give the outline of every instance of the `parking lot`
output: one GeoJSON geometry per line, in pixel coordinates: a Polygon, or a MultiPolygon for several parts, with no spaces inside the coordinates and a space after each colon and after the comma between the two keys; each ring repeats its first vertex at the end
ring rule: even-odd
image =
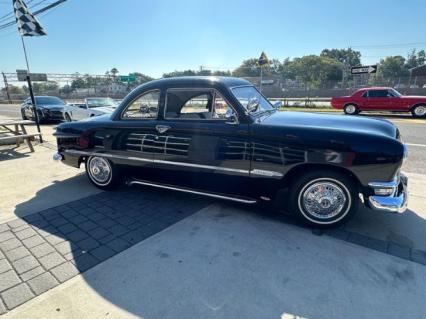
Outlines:
{"type": "MultiPolygon", "coordinates": [[[[0,148],[0,170],[5,183],[0,186],[0,312],[6,318],[126,318],[130,317],[163,318],[201,317],[206,318],[319,318],[424,317],[426,267],[426,210],[424,190],[426,186],[426,166],[424,160],[426,149],[426,129],[423,121],[404,116],[385,116],[398,126],[408,147],[409,157],[402,168],[409,174],[410,207],[404,214],[396,215],[361,208],[353,220],[336,230],[324,231],[308,229],[300,225],[290,215],[280,215],[265,207],[240,205],[183,194],[141,187],[123,187],[115,192],[101,192],[89,184],[82,172],[51,161],[56,142],[52,135],[54,124],[41,126],[47,143],[36,146],[36,153],[31,153],[23,146],[11,150],[0,148]]],[[[0,106],[0,117],[19,118],[17,106],[0,106]]]]}

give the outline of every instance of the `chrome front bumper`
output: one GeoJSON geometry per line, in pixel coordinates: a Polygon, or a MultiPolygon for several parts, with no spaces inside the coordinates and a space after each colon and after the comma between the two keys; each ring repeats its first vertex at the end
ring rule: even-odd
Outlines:
{"type": "Polygon", "coordinates": [[[408,182],[408,178],[402,173],[392,182],[378,183],[369,183],[370,187],[375,188],[381,188],[385,187],[394,188],[393,193],[387,196],[373,195],[368,197],[369,206],[374,209],[384,211],[395,213],[402,213],[407,209],[408,193],[407,186],[408,182]]]}

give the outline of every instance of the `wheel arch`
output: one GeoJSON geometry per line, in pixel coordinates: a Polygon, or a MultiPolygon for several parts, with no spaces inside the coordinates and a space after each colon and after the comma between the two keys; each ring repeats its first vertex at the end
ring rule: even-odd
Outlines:
{"type": "Polygon", "coordinates": [[[413,104],[409,109],[411,112],[415,107],[420,106],[426,106],[426,102],[420,102],[413,104]]]}
{"type": "Polygon", "coordinates": [[[307,164],[301,164],[294,167],[287,172],[283,177],[281,181],[281,188],[288,188],[296,179],[305,174],[309,172],[315,171],[326,170],[336,172],[346,176],[350,178],[355,184],[360,191],[361,187],[361,183],[357,176],[350,170],[344,167],[326,164],[305,163],[307,164]]]}
{"type": "Polygon", "coordinates": [[[358,108],[359,111],[359,104],[355,102],[347,102],[343,104],[343,108],[344,108],[349,105],[353,105],[358,108]]]}

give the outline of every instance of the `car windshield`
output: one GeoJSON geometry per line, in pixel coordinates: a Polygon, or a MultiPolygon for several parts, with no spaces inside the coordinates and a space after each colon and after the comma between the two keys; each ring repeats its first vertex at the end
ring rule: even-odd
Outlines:
{"type": "Polygon", "coordinates": [[[394,96],[398,97],[402,96],[402,94],[396,90],[394,89],[390,89],[390,91],[394,96]]]}
{"type": "Polygon", "coordinates": [[[238,87],[232,88],[232,92],[245,109],[248,111],[248,105],[253,101],[258,102],[258,106],[256,110],[251,112],[253,114],[259,114],[268,111],[274,111],[275,109],[267,99],[253,86],[244,86],[242,87],[238,87]]]}
{"type": "Polygon", "coordinates": [[[36,97],[36,103],[39,105],[65,105],[65,102],[60,99],[56,97],[36,97]]]}
{"type": "Polygon", "coordinates": [[[110,98],[88,98],[90,99],[86,99],[87,106],[90,108],[103,107],[107,106],[108,107],[112,107],[116,106],[116,104],[114,100],[110,98]]]}

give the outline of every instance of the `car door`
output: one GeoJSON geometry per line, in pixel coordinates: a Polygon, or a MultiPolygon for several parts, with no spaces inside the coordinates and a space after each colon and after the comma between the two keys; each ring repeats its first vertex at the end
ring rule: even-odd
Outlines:
{"type": "Polygon", "coordinates": [[[88,111],[86,103],[78,103],[72,105],[71,108],[72,119],[75,120],[80,120],[86,118],[87,116],[88,111]]]}
{"type": "Polygon", "coordinates": [[[379,89],[375,90],[369,90],[368,93],[368,102],[365,107],[366,110],[389,110],[393,108],[393,107],[392,103],[395,101],[391,100],[394,98],[388,93],[390,92],[386,89],[379,89]]]}
{"type": "Polygon", "coordinates": [[[23,109],[24,115],[28,118],[33,118],[34,116],[33,108],[32,107],[32,103],[30,98],[28,98],[24,101],[23,105],[23,109]]]}
{"type": "Polygon", "coordinates": [[[206,88],[197,89],[191,88],[181,88],[177,89],[169,88],[166,93],[166,99],[163,119],[159,121],[156,127],[158,133],[157,144],[158,148],[154,156],[154,166],[156,170],[156,176],[160,182],[203,190],[221,194],[232,194],[239,195],[247,193],[246,187],[248,183],[250,167],[250,140],[248,124],[240,124],[231,106],[216,89],[206,88]]]}
{"type": "Polygon", "coordinates": [[[151,90],[141,94],[130,101],[118,118],[112,121],[112,126],[103,130],[103,136],[99,136],[99,140],[102,141],[102,144],[115,159],[116,162],[126,165],[126,169],[130,170],[128,175],[141,179],[151,179],[152,170],[154,158],[154,153],[159,150],[156,144],[157,133],[156,128],[161,92],[160,90],[151,90]]]}

